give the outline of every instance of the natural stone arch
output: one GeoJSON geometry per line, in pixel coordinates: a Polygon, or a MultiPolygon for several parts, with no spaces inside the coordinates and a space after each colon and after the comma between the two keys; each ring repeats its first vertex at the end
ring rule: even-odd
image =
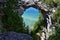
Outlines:
{"type": "MultiPolygon", "coordinates": [[[[25,10],[30,7],[33,7],[39,10],[40,10],[40,11],[43,15],[44,21],[45,19],[47,24],[46,25],[46,29],[42,29],[45,31],[41,33],[43,34],[42,35],[41,40],[46,40],[44,39],[48,40],[49,34],[49,30],[51,26],[52,25],[53,25],[52,22],[51,18],[53,11],[54,13],[56,8],[54,7],[49,9],[48,7],[50,6],[47,6],[44,2],[43,4],[36,2],[38,3],[29,3],[21,6],[20,4],[20,15],[22,15],[25,10]],[[44,36],[44,32],[46,37],[47,38],[42,37],[44,36]]],[[[53,27],[53,26],[52,26],[52,27],[53,27]]]]}
{"type": "MultiPolygon", "coordinates": [[[[43,17],[45,21],[47,17],[47,14],[49,14],[50,11],[48,10],[47,9],[45,10],[45,9],[36,4],[31,4],[29,5],[28,3],[27,5],[20,6],[20,9],[18,9],[19,14],[22,15],[25,10],[31,7],[38,9],[43,14],[43,17]],[[46,10],[47,10],[47,11],[46,10]]],[[[47,21],[46,21],[47,22],[47,21]]],[[[46,24],[47,25],[47,24],[46,24]]]]}
{"type": "MultiPolygon", "coordinates": [[[[32,7],[39,10],[40,13],[42,9],[39,9],[40,7],[36,5],[32,5],[24,7],[24,11],[23,9],[22,14],[23,16],[23,12],[27,10],[26,9],[30,8],[31,7],[32,7]]],[[[37,34],[36,33],[37,39],[37,40],[41,40],[41,36],[40,36],[37,34]]],[[[43,15],[44,15],[44,14],[43,13],[43,15]]],[[[37,31],[37,33],[38,33],[38,32],[37,31]]]]}
{"type": "MultiPolygon", "coordinates": [[[[20,1],[22,4],[20,5],[20,8],[18,9],[20,15],[22,15],[22,14],[26,8],[29,8],[30,6],[37,8],[42,12],[43,15],[45,20],[47,20],[47,26],[46,26],[47,28],[46,28],[47,32],[46,32],[46,40],[47,40],[48,36],[47,36],[48,35],[47,33],[50,31],[48,29],[50,29],[49,27],[54,24],[51,24],[52,22],[51,22],[52,20],[51,20],[51,13],[54,12],[55,7],[49,9],[48,6],[46,5],[46,3],[43,3],[43,4],[39,3],[40,1],[39,2],[27,3],[27,2],[25,2],[23,3],[20,1]],[[50,23],[49,22],[50,22],[50,23]],[[49,25],[50,24],[50,25],[49,25]],[[49,25],[49,26],[48,26],[49,25]]],[[[26,1],[26,0],[25,0],[26,1]]]]}
{"type": "MultiPolygon", "coordinates": [[[[27,9],[31,7],[35,8],[39,10],[39,12],[41,12],[43,16],[43,20],[47,20],[46,19],[47,15],[46,14],[50,12],[48,11],[43,10],[45,9],[40,9],[42,8],[35,4],[31,4],[33,5],[26,6],[26,5],[22,7],[22,11],[23,9],[22,13],[20,12],[22,16],[23,14],[23,12],[27,9]]],[[[48,21],[46,21],[46,22],[47,22],[48,21]]],[[[46,23],[46,25],[47,25],[47,24],[46,23]]]]}
{"type": "Polygon", "coordinates": [[[49,13],[49,11],[46,11],[40,7],[38,7],[40,6],[36,4],[33,4],[29,5],[28,6],[26,5],[20,6],[20,9],[18,9],[19,14],[22,15],[24,11],[30,7],[32,7],[37,9],[43,14],[44,20],[45,18],[47,13],[49,13]]]}

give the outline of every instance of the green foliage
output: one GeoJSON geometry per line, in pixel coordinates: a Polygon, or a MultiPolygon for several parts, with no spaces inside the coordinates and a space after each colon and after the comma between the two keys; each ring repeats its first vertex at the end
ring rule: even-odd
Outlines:
{"type": "Polygon", "coordinates": [[[5,16],[3,16],[2,21],[4,25],[3,24],[4,29],[5,27],[7,31],[12,31],[19,32],[23,32],[23,28],[24,30],[23,25],[23,20],[21,16],[19,16],[17,10],[14,12],[14,11],[16,8],[12,6],[17,4],[17,0],[7,0],[7,4],[6,2],[7,6],[4,10],[5,14],[5,16]]]}
{"type": "Polygon", "coordinates": [[[53,2],[54,2],[58,4],[60,4],[60,0],[41,0],[41,1],[46,3],[47,4],[53,4],[53,2]]]}
{"type": "Polygon", "coordinates": [[[43,17],[42,13],[40,13],[38,21],[34,24],[34,29],[32,30],[38,32],[38,31],[43,29],[42,26],[44,27],[43,23],[44,23],[42,19],[43,19],[43,17]]]}
{"type": "Polygon", "coordinates": [[[25,26],[24,29],[24,33],[29,34],[29,26],[25,26]]]}
{"type": "Polygon", "coordinates": [[[6,32],[6,29],[1,26],[0,27],[0,31],[5,32],[6,32]]]}
{"type": "Polygon", "coordinates": [[[48,4],[53,4],[53,0],[46,0],[44,1],[48,4]]]}
{"type": "Polygon", "coordinates": [[[60,27],[60,11],[58,10],[53,14],[53,18],[56,23],[56,25],[54,26],[60,27]]]}
{"type": "Polygon", "coordinates": [[[33,39],[33,40],[37,40],[37,36],[35,32],[31,31],[31,35],[33,39]]]}
{"type": "Polygon", "coordinates": [[[6,4],[7,6],[13,9],[17,8],[18,4],[18,0],[5,0],[7,1],[6,4]]]}
{"type": "Polygon", "coordinates": [[[58,27],[56,27],[56,34],[55,35],[51,35],[48,40],[60,40],[59,36],[60,38],[60,28],[58,27]]]}
{"type": "Polygon", "coordinates": [[[60,4],[60,0],[55,0],[55,3],[60,4]]]}
{"type": "Polygon", "coordinates": [[[55,28],[56,34],[55,35],[51,35],[49,38],[49,40],[60,40],[59,36],[60,38],[60,10],[58,10],[54,13],[53,14],[53,20],[55,21],[55,25],[56,29],[55,28]]]}
{"type": "Polygon", "coordinates": [[[44,27],[45,25],[43,21],[43,17],[42,13],[40,13],[38,21],[34,24],[34,27],[31,33],[32,36],[34,40],[37,40],[37,35],[35,34],[39,32],[41,36],[41,31],[44,27]]]}

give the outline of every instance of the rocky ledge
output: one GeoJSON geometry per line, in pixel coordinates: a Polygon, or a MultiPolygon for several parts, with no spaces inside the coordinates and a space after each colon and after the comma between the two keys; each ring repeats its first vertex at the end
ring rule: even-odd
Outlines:
{"type": "Polygon", "coordinates": [[[0,40],[33,40],[31,36],[26,34],[19,33],[13,32],[8,32],[4,33],[0,33],[0,40]]]}

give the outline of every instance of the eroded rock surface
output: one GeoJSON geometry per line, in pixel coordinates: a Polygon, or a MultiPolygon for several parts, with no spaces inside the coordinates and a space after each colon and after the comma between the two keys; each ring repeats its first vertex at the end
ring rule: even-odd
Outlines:
{"type": "Polygon", "coordinates": [[[0,33],[0,40],[33,40],[31,36],[26,34],[19,33],[13,32],[9,32],[5,33],[0,33]]]}

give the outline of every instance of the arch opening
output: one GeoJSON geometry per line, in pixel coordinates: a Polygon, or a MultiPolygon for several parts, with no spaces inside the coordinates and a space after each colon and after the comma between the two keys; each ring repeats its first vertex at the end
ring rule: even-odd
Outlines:
{"type": "Polygon", "coordinates": [[[30,7],[28,8],[24,11],[22,16],[23,20],[24,24],[25,22],[25,27],[29,26],[29,27],[31,30],[34,26],[35,22],[37,22],[40,14],[40,10],[37,9],[33,7],[30,7]]]}

